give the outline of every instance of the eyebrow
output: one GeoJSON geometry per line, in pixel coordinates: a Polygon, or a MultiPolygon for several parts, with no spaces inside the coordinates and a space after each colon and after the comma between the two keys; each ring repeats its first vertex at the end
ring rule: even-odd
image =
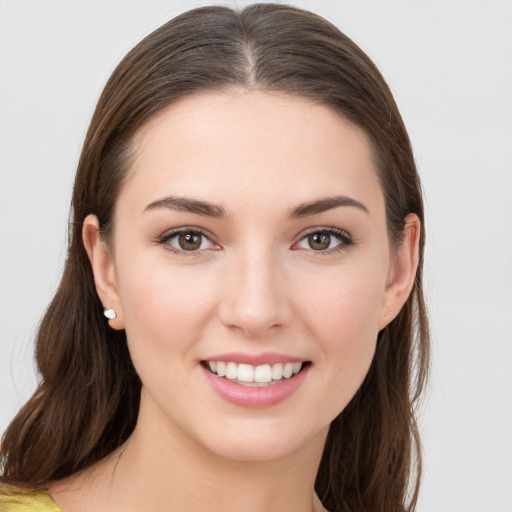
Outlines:
{"type": "Polygon", "coordinates": [[[227,216],[225,209],[221,206],[204,201],[181,197],[174,197],[170,196],[158,200],[151,203],[145,208],[144,212],[145,212],[161,208],[166,208],[178,211],[182,211],[210,217],[222,218],[227,216]]]}
{"type": "MultiPolygon", "coordinates": [[[[166,208],[177,211],[187,212],[209,217],[218,218],[227,218],[226,210],[221,206],[208,202],[189,198],[169,196],[155,201],[151,203],[145,208],[144,212],[162,208],[166,208]]],[[[369,214],[369,212],[366,206],[362,203],[352,198],[343,195],[324,198],[304,203],[288,211],[287,216],[290,218],[301,218],[320,213],[339,207],[355,207],[369,214]]]]}
{"type": "Polygon", "coordinates": [[[340,195],[342,196],[335,196],[316,200],[304,203],[289,211],[288,216],[291,218],[301,218],[315,214],[322,213],[335,208],[342,207],[355,207],[369,214],[368,208],[362,203],[348,196],[340,195]]]}

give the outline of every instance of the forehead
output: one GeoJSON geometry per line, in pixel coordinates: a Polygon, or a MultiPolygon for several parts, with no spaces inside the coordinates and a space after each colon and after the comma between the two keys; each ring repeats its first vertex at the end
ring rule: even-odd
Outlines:
{"type": "Polygon", "coordinates": [[[383,201],[372,157],[372,148],[364,132],[330,108],[303,98],[278,93],[235,91],[227,93],[202,94],[188,97],[173,104],[149,121],[136,135],[133,146],[134,155],[125,186],[132,199],[148,202],[166,194],[183,194],[218,202],[233,200],[234,205],[263,198],[265,202],[277,200],[284,207],[319,196],[345,194],[372,203],[383,201]]]}

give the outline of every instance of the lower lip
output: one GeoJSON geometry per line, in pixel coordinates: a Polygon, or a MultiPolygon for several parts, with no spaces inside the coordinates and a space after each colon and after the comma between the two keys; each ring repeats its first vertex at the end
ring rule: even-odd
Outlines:
{"type": "Polygon", "coordinates": [[[222,377],[220,377],[201,366],[202,371],[213,389],[222,399],[237,406],[253,408],[262,408],[275,405],[285,400],[293,394],[302,384],[311,365],[307,365],[299,373],[288,379],[283,379],[273,384],[263,387],[254,387],[241,385],[222,377]]]}

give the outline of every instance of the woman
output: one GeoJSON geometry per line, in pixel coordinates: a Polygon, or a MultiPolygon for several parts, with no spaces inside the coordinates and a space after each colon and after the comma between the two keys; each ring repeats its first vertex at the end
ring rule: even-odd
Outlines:
{"type": "Polygon", "coordinates": [[[363,52],[328,22],[310,13],[284,6],[263,4],[236,11],[222,7],[200,8],[176,17],[143,40],[120,63],[104,89],[86,137],[75,180],[70,248],[61,284],[41,324],[35,349],[42,380],[38,389],[10,425],[3,439],[2,510],[158,510],[393,511],[414,509],[421,465],[413,406],[420,393],[427,370],[428,334],[421,280],[424,233],[421,191],[408,138],[393,98],[377,69],[363,52]]]}

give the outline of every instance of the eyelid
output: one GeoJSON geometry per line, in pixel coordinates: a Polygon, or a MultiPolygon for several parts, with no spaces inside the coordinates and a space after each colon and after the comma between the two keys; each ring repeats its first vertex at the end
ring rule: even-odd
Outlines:
{"type": "MultiPolygon", "coordinates": [[[[291,248],[293,250],[302,250],[321,255],[326,255],[346,249],[356,243],[350,233],[345,230],[339,228],[324,226],[315,226],[302,231],[297,237],[291,248]],[[307,237],[316,233],[325,233],[335,237],[339,242],[336,246],[330,249],[322,250],[317,250],[297,247],[298,244],[307,237]]],[[[182,226],[168,230],[155,240],[156,244],[166,245],[166,249],[176,254],[184,256],[193,256],[203,252],[212,248],[187,251],[174,247],[167,242],[182,233],[190,232],[199,234],[205,238],[214,246],[213,250],[218,250],[221,248],[219,243],[215,239],[214,235],[208,231],[197,226],[182,226]]]]}
{"type": "Polygon", "coordinates": [[[209,232],[202,228],[195,226],[182,226],[168,230],[156,239],[155,242],[161,245],[165,245],[167,250],[179,255],[188,256],[193,256],[210,249],[201,249],[188,251],[179,249],[169,244],[169,240],[183,233],[195,233],[199,234],[208,240],[215,247],[214,251],[221,246],[215,241],[215,237],[209,232]]]}
{"type": "Polygon", "coordinates": [[[344,250],[356,243],[351,234],[345,230],[339,228],[324,226],[318,226],[309,228],[299,234],[296,240],[292,246],[292,250],[302,250],[310,252],[316,255],[327,255],[344,250]],[[315,251],[314,249],[298,248],[297,245],[308,236],[317,233],[325,233],[335,237],[340,243],[333,248],[324,250],[315,251]]]}

